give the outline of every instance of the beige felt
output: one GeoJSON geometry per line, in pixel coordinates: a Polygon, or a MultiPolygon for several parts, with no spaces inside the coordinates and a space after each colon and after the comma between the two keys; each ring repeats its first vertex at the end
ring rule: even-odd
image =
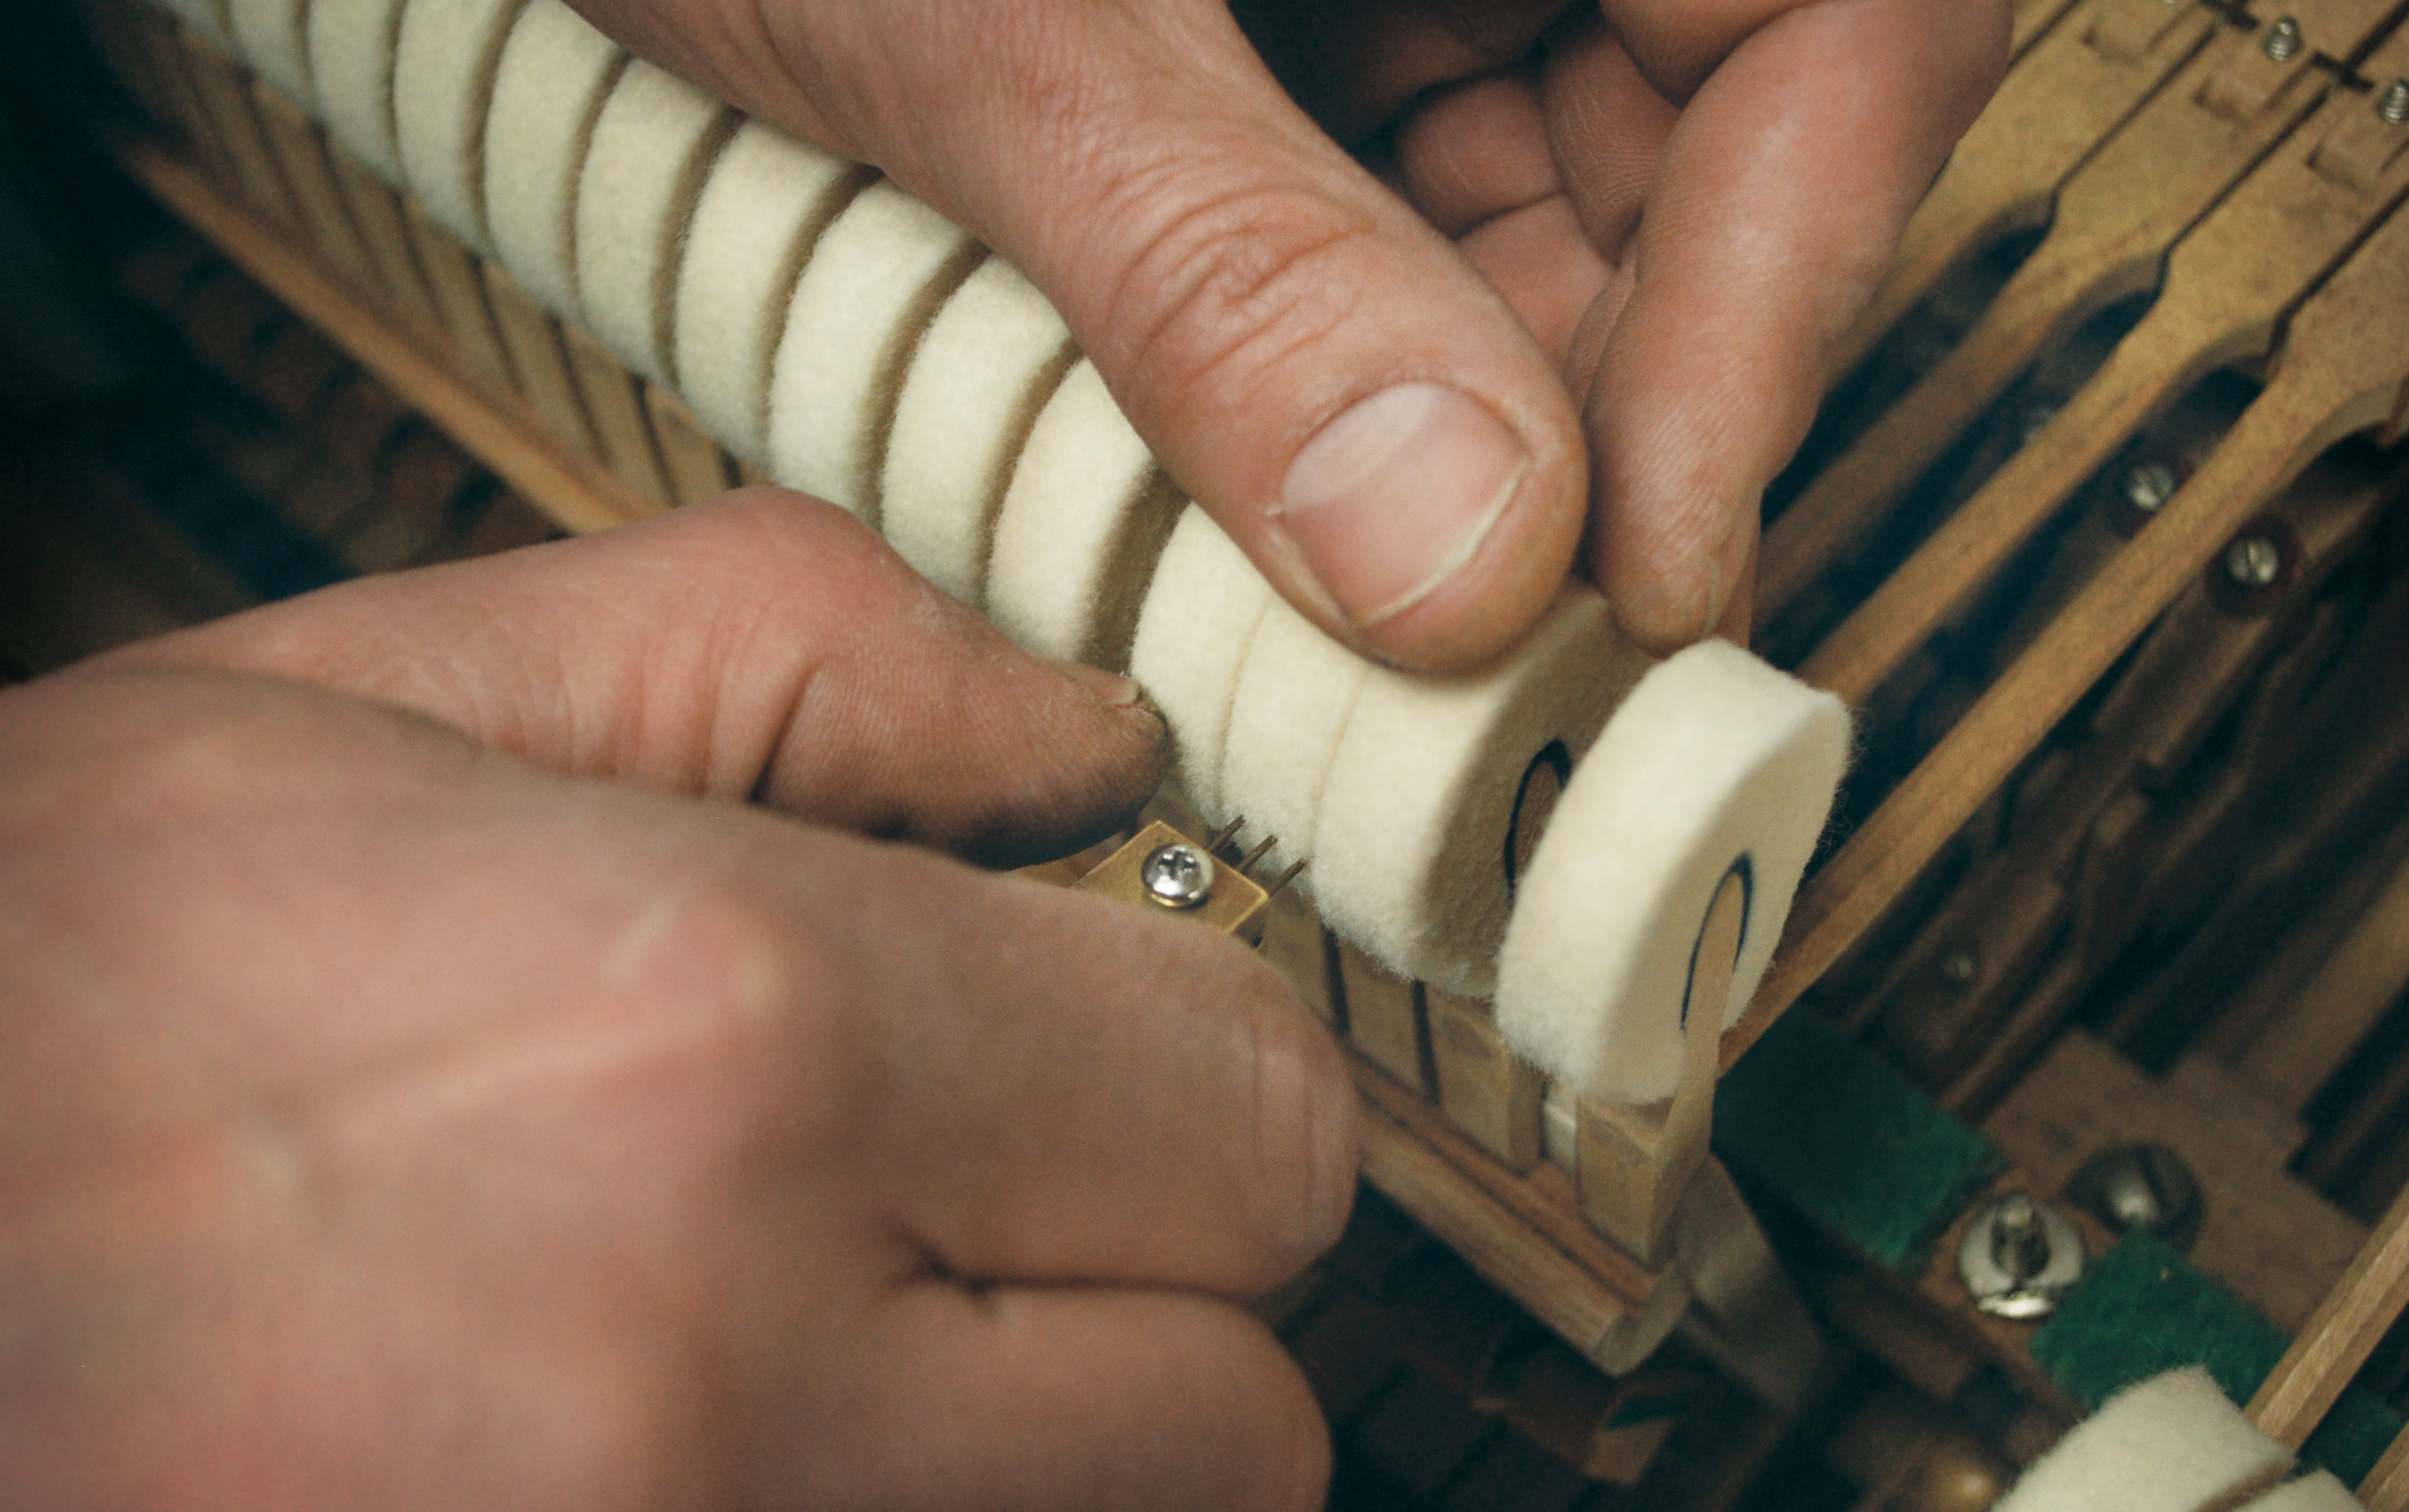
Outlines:
{"type": "Polygon", "coordinates": [[[624,69],[599,114],[581,174],[575,209],[575,253],[582,320],[625,364],[644,377],[675,387],[674,350],[675,282],[688,223],[711,162],[739,123],[736,113],[684,80],[638,59],[624,69]]]}
{"type": "Polygon", "coordinates": [[[780,482],[829,500],[877,526],[879,468],[900,383],[914,345],[943,300],[970,270],[981,251],[962,231],[889,182],[870,185],[827,227],[795,287],[774,366],[769,413],[769,448],[772,474],[780,482]]]}
{"type": "Polygon", "coordinates": [[[1722,1021],[1738,1018],[1767,965],[1801,873],[1826,818],[1848,752],[1850,723],[1839,699],[1812,690],[1724,641],[1690,646],[1649,671],[1617,711],[1571,777],[1520,886],[1498,963],[1498,1025],[1522,1055],[1588,1095],[1644,1102],[1669,1096],[1677,1078],[1694,942],[1722,879],[1745,863],[1751,903],[1722,1021]]]}
{"type": "Polygon", "coordinates": [[[315,93],[308,53],[308,0],[231,0],[227,7],[228,27],[237,51],[264,79],[296,104],[315,109],[315,93]]]}
{"type": "Polygon", "coordinates": [[[311,0],[308,15],[308,52],[318,105],[330,134],[390,185],[404,183],[397,135],[394,94],[396,50],[405,0],[311,0]]]}
{"type": "Polygon", "coordinates": [[[1246,817],[1248,847],[1269,838],[1277,842],[1263,866],[1278,871],[1302,859],[1309,864],[1297,885],[1313,897],[1317,820],[1332,764],[1370,668],[1370,663],[1322,633],[1283,600],[1273,598],[1255,631],[1236,682],[1221,771],[1221,799],[1229,818],[1246,817]]]}
{"type": "Polygon", "coordinates": [[[748,121],[737,131],[713,166],[696,205],[677,284],[674,331],[679,384],[697,415],[735,454],[757,466],[766,463],[769,396],[772,367],[796,281],[821,232],[860,185],[865,172],[761,121],[748,121]]]}
{"type": "Polygon", "coordinates": [[[1253,637],[1274,596],[1268,583],[1204,511],[1192,503],[1183,510],[1155,570],[1139,614],[1129,669],[1161,711],[1175,744],[1180,782],[1196,814],[1210,829],[1228,822],[1220,777],[1238,677],[1253,637]]]}
{"type": "Polygon", "coordinates": [[[395,94],[397,138],[406,183],[432,217],[475,251],[490,254],[494,249],[485,209],[485,138],[497,72],[503,48],[527,0],[410,0],[397,45],[395,94]]]}
{"type": "Polygon", "coordinates": [[[2240,1512],[2365,1512],[2364,1506],[2338,1478],[2329,1472],[2319,1471],[2285,1484],[2246,1504],[2240,1512]]]}
{"type": "Polygon", "coordinates": [[[1507,852],[1525,771],[1552,742],[1576,760],[1587,751],[1610,713],[1652,663],[1616,634],[1604,600],[1592,589],[1567,590],[1536,629],[1507,658],[1474,675],[1438,679],[1378,668],[1370,673],[1330,772],[1315,832],[1314,895],[1326,921],[1396,972],[1468,996],[1489,996],[1512,900],[1507,852]]]}
{"type": "Polygon", "coordinates": [[[999,511],[984,592],[985,612],[1020,645],[1043,655],[1115,667],[1124,665],[1138,611],[1161,550],[1183,505],[1145,446],[1122,415],[1090,361],[1075,363],[1043,410],[1018,461],[999,511]]]}
{"type": "Polygon", "coordinates": [[[2226,1505],[2275,1480],[2291,1466],[2290,1451],[2256,1431],[2201,1368],[2188,1367],[2152,1377],[2117,1394],[2024,1473],[1997,1512],[2197,1512],[2226,1505]]]}
{"type": "Polygon", "coordinates": [[[899,394],[880,488],[880,526],[891,544],[933,583],[965,602],[978,601],[998,510],[1018,453],[1046,400],[1075,354],[1069,331],[1045,297],[1010,263],[989,257],[947,299],[921,339],[899,394]]]}
{"type": "Polygon", "coordinates": [[[485,139],[485,206],[495,252],[521,286],[555,313],[573,320],[580,316],[575,259],[575,210],[584,162],[602,106],[629,60],[627,54],[559,0],[530,0],[512,29],[498,65],[485,139]]]}

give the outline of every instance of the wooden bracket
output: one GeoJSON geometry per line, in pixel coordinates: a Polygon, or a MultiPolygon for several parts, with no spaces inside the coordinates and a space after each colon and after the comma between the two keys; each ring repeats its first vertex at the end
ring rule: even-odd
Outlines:
{"type": "Polygon", "coordinates": [[[1641,1106],[1607,1104],[1584,1099],[1580,1105],[1576,1169],[1581,1209],[1588,1219],[1652,1269],[1671,1260],[1674,1220],[1709,1148],[1723,1015],[1747,911],[1747,884],[1737,872],[1726,876],[1710,903],[1693,952],[1690,982],[1683,1004],[1683,1056],[1676,1092],[1664,1102],[1641,1106]]]}

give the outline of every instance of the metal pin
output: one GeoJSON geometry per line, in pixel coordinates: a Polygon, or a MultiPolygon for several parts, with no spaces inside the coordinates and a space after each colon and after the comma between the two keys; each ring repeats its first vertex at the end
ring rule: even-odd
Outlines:
{"type": "Polygon", "coordinates": [[[1209,856],[1193,845],[1181,842],[1159,846],[1147,857],[1141,867],[1140,879],[1148,900],[1168,909],[1186,910],[1199,907],[1210,898],[1215,879],[1215,866],[1209,856]]]}
{"type": "Polygon", "coordinates": [[[2181,483],[2173,468],[2164,461],[2151,459],[2134,464],[2125,471],[2121,484],[2124,498],[2133,508],[2143,514],[2154,514],[2171,499],[2181,483]]]}
{"type": "Polygon", "coordinates": [[[1306,861],[1300,859],[1285,870],[1266,887],[1266,900],[1276,897],[1287,887],[1305,869],[1306,861]]]}
{"type": "Polygon", "coordinates": [[[1253,867],[1276,843],[1277,836],[1266,836],[1248,853],[1238,863],[1238,870],[1242,875],[1250,874],[1253,867]]]}
{"type": "Polygon", "coordinates": [[[1206,842],[1204,848],[1209,854],[1219,852],[1222,846],[1230,842],[1245,825],[1243,815],[1233,819],[1206,842]]]}
{"type": "Polygon", "coordinates": [[[2286,16],[2274,22],[2262,41],[2262,50],[2266,57],[2278,64],[2286,63],[2301,52],[2303,43],[2303,34],[2300,23],[2295,17],[2286,16]]]}
{"type": "Polygon", "coordinates": [[[2387,124],[2399,125],[2409,123],[2409,78],[2400,78],[2388,84],[2379,94],[2375,103],[2376,113],[2387,124]]]}
{"type": "Polygon", "coordinates": [[[2017,1192],[2003,1198],[1990,1217],[1989,1235],[1994,1260],[2019,1281],[2028,1279],[2043,1271],[2050,1256],[2050,1242],[2028,1194],[2017,1192]]]}
{"type": "Polygon", "coordinates": [[[2237,540],[2229,547],[2224,559],[2225,569],[2229,580],[2238,587],[2245,589],[2262,589],[2272,585],[2280,576],[2284,564],[2284,552],[2277,542],[2264,536],[2249,535],[2237,540]]]}

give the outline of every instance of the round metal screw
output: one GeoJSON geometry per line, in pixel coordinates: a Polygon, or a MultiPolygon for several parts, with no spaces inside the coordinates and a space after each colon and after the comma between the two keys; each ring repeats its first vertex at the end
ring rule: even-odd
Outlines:
{"type": "Polygon", "coordinates": [[[2122,480],[2122,489],[2125,499],[2135,510],[2144,514],[2154,514],[2172,497],[2181,483],[2172,467],[2163,461],[2152,459],[2137,463],[2127,469],[2122,480]]]}
{"type": "Polygon", "coordinates": [[[1979,959],[1970,948],[1959,945],[1947,951],[1936,961],[1936,970],[1942,982],[1953,987],[1961,988],[1970,986],[1977,978],[1980,969],[1979,959]]]}
{"type": "Polygon", "coordinates": [[[2379,118],[2388,124],[2399,125],[2409,123],[2409,78],[2401,78],[2394,80],[2382,91],[2376,99],[2375,106],[2379,118]]]}
{"type": "Polygon", "coordinates": [[[2064,1215],[2020,1191],[2006,1194],[1969,1223],[1957,1252],[1960,1274],[1980,1311],[2001,1318],[2028,1320],[2047,1317],[2084,1271],[2085,1257],[2081,1235],[2064,1215]]]}
{"type": "Polygon", "coordinates": [[[2284,566],[2284,553],[2277,542],[2264,536],[2251,535],[2237,539],[2227,550],[2224,566],[2229,579],[2238,587],[2247,590],[2263,589],[2276,583],[2284,566]]]}
{"type": "Polygon", "coordinates": [[[2145,1231],[2180,1250],[2188,1248],[2204,1215],[2200,1194],[2194,1174],[2173,1151],[2155,1144],[2141,1143],[2113,1146],[2092,1157],[2066,1184],[2065,1198],[2113,1229],[2127,1232],[2145,1231]]]}
{"type": "Polygon", "coordinates": [[[2262,42],[2262,50],[2271,61],[2280,64],[2288,62],[2302,50],[2303,36],[2301,25],[2295,17],[2285,16],[2272,25],[2262,42]]]}
{"type": "Polygon", "coordinates": [[[2036,400],[2027,405],[2018,415],[2017,422],[2019,444],[2028,444],[2049,425],[2058,412],[2057,407],[2044,401],[2036,400]]]}
{"type": "Polygon", "coordinates": [[[1202,849],[1185,842],[1163,844],[1148,854],[1141,867],[1141,883],[1148,899],[1161,907],[1183,910],[1199,907],[1210,898],[1215,879],[1215,864],[1202,849]]]}

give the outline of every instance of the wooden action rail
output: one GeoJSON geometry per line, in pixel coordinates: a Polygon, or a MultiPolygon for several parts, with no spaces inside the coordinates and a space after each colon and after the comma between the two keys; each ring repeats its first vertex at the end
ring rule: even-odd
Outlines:
{"type": "MultiPolygon", "coordinates": [[[[130,21],[169,39],[174,54],[143,59],[155,79],[186,62],[195,79],[182,124],[238,194],[272,182],[280,188],[265,208],[242,204],[176,151],[144,136],[120,135],[109,142],[128,176],[568,531],[604,529],[714,494],[743,479],[674,394],[632,376],[595,338],[546,311],[497,266],[481,260],[325,138],[322,130],[191,31],[138,12],[130,21]],[[337,197],[310,214],[282,187],[290,163],[337,197]],[[352,281],[357,267],[376,281],[399,265],[416,292],[382,301],[352,281]],[[353,270],[311,243],[337,223],[351,235],[353,270]]],[[[1367,1178],[1587,1358],[1612,1373],[1632,1369],[1663,1339],[1686,1305],[1689,1290],[1673,1269],[1672,1230],[1692,1178],[1706,1158],[1715,1067],[1711,1028],[1692,1036],[1680,1096],[1656,1109],[1612,1109],[1582,1100],[1576,1116],[1577,1176],[1542,1159],[1541,1076],[1511,1053],[1482,1004],[1388,977],[1298,909],[1308,940],[1281,944],[1278,915],[1265,953],[1290,972],[1328,972],[1319,986],[1343,1030],[1362,1099],[1367,1178]]],[[[1729,981],[1740,909],[1724,906],[1709,916],[1724,936],[1701,950],[1702,972],[1729,981]]]]}
{"type": "MultiPolygon", "coordinates": [[[[2409,194],[2409,124],[2387,121],[2365,94],[2337,94],[2172,250],[2162,295],[2083,388],[1814,651],[1799,670],[1806,681],[1860,703],[1952,614],[2139,429],[2200,379],[2222,367],[2263,356],[2276,346],[2286,320],[2409,194]]],[[[2285,346],[2287,371],[2346,359],[2362,340],[2349,330],[2330,330],[2321,338],[2295,330],[2285,346]]],[[[2380,71],[2409,73],[2409,32],[2373,55],[2380,71]]]]}
{"type": "Polygon", "coordinates": [[[403,400],[450,434],[533,505],[565,529],[580,532],[605,528],[657,512],[657,508],[611,474],[557,444],[511,401],[458,376],[448,359],[418,332],[353,292],[255,212],[231,200],[172,151],[148,137],[128,136],[114,143],[117,159],[130,176],[247,273],[335,341],[403,400]]]}
{"type": "MultiPolygon", "coordinates": [[[[1774,964],[1744,1019],[1724,1037],[1724,1064],[1737,1058],[1873,924],[2027,756],[2282,487],[2335,441],[2366,429],[2399,430],[2409,377],[2409,215],[2393,215],[2298,310],[2267,386],[2200,468],[2044,630],[1802,891],[1774,964]]],[[[2381,122],[2362,97],[2359,107],[2382,132],[2361,132],[2347,122],[2326,139],[2363,164],[2367,140],[2398,146],[2404,128],[2381,122]]],[[[2394,151],[2380,170],[2388,194],[2409,177],[2409,154],[2394,151]]],[[[2262,242],[2293,228],[2263,215],[2250,228],[2262,242]]]]}
{"type": "Polygon", "coordinates": [[[2223,24],[2215,13],[2188,0],[2084,0],[2031,45],[1955,150],[1905,230],[1897,255],[1868,306],[1837,345],[1829,360],[1835,373],[1853,369],[1897,323],[1978,252],[2007,235],[2045,223],[2057,187],[2118,123],[2137,108],[2223,24]]]}
{"type": "Polygon", "coordinates": [[[2099,310],[2156,287],[2169,250],[2342,83],[2338,75],[2314,63],[2322,52],[2353,65],[2399,16],[2402,0],[2296,0],[2288,15],[2300,27],[2301,41],[2270,50],[2271,30],[2254,36],[2228,27],[2213,37],[2056,192],[2049,231],[1956,346],[1815,478],[1767,529],[1758,590],[1759,619],[1770,623],[1876,529],[1921,476],[2038,359],[2099,310]]]}

